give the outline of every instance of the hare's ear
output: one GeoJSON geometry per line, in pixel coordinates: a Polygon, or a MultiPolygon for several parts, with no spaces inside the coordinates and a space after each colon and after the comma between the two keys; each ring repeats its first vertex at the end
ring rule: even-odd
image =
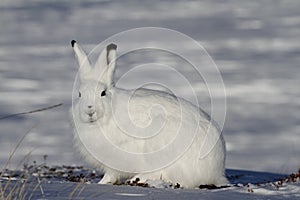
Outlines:
{"type": "Polygon", "coordinates": [[[82,78],[88,74],[91,69],[91,66],[86,54],[82,48],[80,46],[75,40],[72,40],[71,43],[71,45],[75,53],[75,55],[77,59],[79,67],[79,77],[82,78]]]}
{"type": "Polygon", "coordinates": [[[117,45],[111,43],[103,50],[98,59],[96,63],[95,68],[100,70],[101,72],[100,76],[101,74],[100,80],[102,83],[107,84],[108,89],[109,88],[113,86],[113,79],[116,63],[116,53],[117,45]]]}

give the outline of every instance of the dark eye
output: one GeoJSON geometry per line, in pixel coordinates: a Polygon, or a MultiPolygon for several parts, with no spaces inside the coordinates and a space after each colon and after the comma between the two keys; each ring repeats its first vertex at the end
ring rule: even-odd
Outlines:
{"type": "Polygon", "coordinates": [[[106,91],[105,90],[101,92],[101,96],[105,96],[106,95],[106,91]]]}
{"type": "Polygon", "coordinates": [[[81,97],[81,93],[80,91],[78,96],[81,97]]]}

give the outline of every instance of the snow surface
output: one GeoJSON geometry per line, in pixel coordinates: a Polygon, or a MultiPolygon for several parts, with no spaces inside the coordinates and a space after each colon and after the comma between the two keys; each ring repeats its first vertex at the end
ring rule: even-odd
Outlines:
{"type": "MultiPolygon", "coordinates": [[[[146,26],[155,26],[173,29],[188,35],[203,44],[218,66],[225,83],[227,95],[227,117],[223,132],[228,148],[227,168],[274,172],[287,174],[297,170],[300,166],[300,133],[300,116],[298,112],[300,105],[299,75],[300,51],[300,2],[291,0],[279,1],[239,1],[235,0],[221,1],[157,1],[159,0],[141,2],[137,0],[123,1],[92,1],[82,1],[5,0],[0,3],[0,117],[16,113],[28,111],[63,102],[63,106],[52,110],[0,120],[0,166],[4,166],[10,154],[22,136],[33,127],[12,159],[10,167],[16,166],[24,156],[30,153],[31,160],[42,160],[44,155],[48,155],[47,163],[54,164],[82,164],[81,159],[76,156],[72,147],[72,130],[69,124],[68,110],[71,105],[71,93],[77,68],[70,44],[71,39],[77,39],[89,51],[100,42],[112,35],[128,29],[146,26]]],[[[208,198],[222,198],[228,193],[234,198],[243,193],[245,198],[269,199],[271,195],[266,195],[271,190],[274,195],[278,191],[282,196],[273,195],[272,198],[277,199],[299,194],[299,184],[290,184],[276,192],[268,187],[254,189],[254,194],[248,194],[245,188],[225,189],[215,192],[191,191],[179,191],[183,195],[203,195],[208,198]]],[[[210,105],[209,96],[203,83],[195,82],[197,93],[201,98],[201,107],[208,111],[210,105]]],[[[120,64],[128,65],[142,61],[138,55],[126,59],[120,64]]],[[[153,190],[155,194],[178,196],[178,191],[153,190]]],[[[121,187],[115,193],[127,193],[134,192],[135,188],[121,187]]],[[[93,185],[91,191],[99,187],[106,191],[111,191],[110,186],[93,185]]],[[[127,195],[118,195],[102,192],[105,197],[116,198],[108,195],[114,195],[121,198],[127,195]]],[[[190,98],[179,85],[183,97],[190,98]]],[[[157,60],[168,59],[162,55],[157,60]]],[[[188,51],[193,51],[182,45],[188,51]]],[[[59,189],[54,184],[53,189],[59,189]]]]}
{"type": "MultiPolygon", "coordinates": [[[[15,174],[9,183],[10,187],[6,187],[5,195],[11,191],[7,188],[17,188],[25,185],[26,193],[19,192],[26,199],[43,199],[47,200],[54,199],[86,199],[90,200],[97,199],[276,199],[298,199],[300,196],[300,183],[298,178],[296,182],[288,182],[284,181],[280,186],[278,181],[281,177],[283,181],[286,176],[281,174],[254,172],[239,170],[227,170],[227,174],[231,184],[225,188],[209,190],[210,189],[185,189],[179,188],[175,189],[168,184],[161,181],[152,181],[148,187],[143,187],[123,185],[100,185],[96,183],[99,179],[97,173],[95,179],[88,175],[90,172],[88,169],[67,167],[53,167],[50,169],[45,166],[36,168],[29,165],[26,176],[27,178],[27,183],[20,182],[20,176],[24,171],[15,174]],[[88,183],[76,182],[70,182],[72,177],[78,177],[79,173],[81,177],[87,177],[88,183]],[[12,187],[16,185],[18,187],[12,187]]],[[[0,180],[3,186],[8,183],[4,176],[0,180]]],[[[15,195],[19,194],[16,191],[15,195]]]]}
{"type": "MultiPolygon", "coordinates": [[[[76,192],[74,196],[73,199],[91,199],[89,200],[98,199],[170,199],[215,199],[213,200],[221,199],[252,199],[263,200],[270,199],[274,200],[279,199],[296,199],[300,197],[300,184],[299,183],[295,184],[289,184],[284,186],[279,190],[266,186],[259,188],[253,188],[253,192],[249,192],[247,187],[236,187],[218,190],[216,191],[195,190],[173,189],[166,189],[146,188],[123,186],[95,185],[97,184],[85,185],[78,189],[84,188],[82,192],[80,191],[76,191],[81,193],[77,196],[76,192]]],[[[69,199],[69,193],[75,188],[76,184],[68,183],[64,184],[58,183],[46,183],[44,187],[48,189],[46,191],[50,197],[45,196],[43,199],[69,199]],[[56,194],[57,196],[52,195],[56,194]]]]}

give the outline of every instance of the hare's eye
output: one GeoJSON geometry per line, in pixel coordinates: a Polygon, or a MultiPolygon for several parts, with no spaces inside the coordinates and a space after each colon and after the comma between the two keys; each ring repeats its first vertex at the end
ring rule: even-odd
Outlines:
{"type": "Polygon", "coordinates": [[[81,97],[81,93],[80,91],[78,96],[81,97]]]}
{"type": "Polygon", "coordinates": [[[106,91],[105,90],[101,92],[101,96],[105,96],[106,95],[106,91]]]}

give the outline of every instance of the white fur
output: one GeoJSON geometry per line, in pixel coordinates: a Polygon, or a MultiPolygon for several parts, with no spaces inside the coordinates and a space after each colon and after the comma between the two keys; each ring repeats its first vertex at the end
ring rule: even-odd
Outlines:
{"type": "MultiPolygon", "coordinates": [[[[81,96],[73,108],[73,117],[75,129],[75,145],[87,162],[101,169],[105,174],[100,183],[104,184],[113,183],[121,179],[130,178],[134,181],[137,177],[142,181],[163,179],[163,181],[170,182],[174,184],[178,183],[185,188],[193,188],[205,184],[212,184],[219,185],[226,184],[227,180],[225,176],[225,160],[226,154],[225,143],[221,133],[216,124],[206,113],[189,102],[183,99],[178,98],[166,92],[142,88],[136,91],[132,91],[116,88],[113,83],[113,77],[115,69],[116,49],[112,48],[104,49],[96,63],[95,67],[91,67],[85,53],[76,42],[73,47],[80,67],[79,72],[80,85],[79,89],[81,96]],[[179,123],[183,128],[188,139],[192,135],[195,129],[197,130],[194,139],[189,147],[178,159],[163,168],[153,171],[139,174],[132,172],[124,172],[120,170],[114,169],[99,161],[94,154],[86,148],[86,144],[82,144],[82,138],[86,138],[86,141],[97,150],[96,153],[106,155],[112,149],[101,149],[101,141],[94,140],[99,133],[99,125],[108,139],[125,151],[142,153],[154,151],[171,141],[178,128],[179,123]],[[136,139],[126,135],[122,129],[135,131],[132,126],[143,128],[156,123],[165,122],[160,130],[160,134],[145,141],[136,139]],[[132,123],[116,124],[113,113],[117,113],[119,119],[125,119],[129,112],[132,123]],[[151,108],[160,105],[164,112],[152,112],[151,108]],[[107,95],[101,97],[101,92],[105,90],[107,95]],[[130,101],[124,103],[123,99],[127,99],[130,95],[130,101]],[[110,102],[113,102],[113,107],[110,106],[110,102]],[[154,121],[156,118],[163,119],[154,121]]],[[[147,164],[152,165],[145,160],[138,160],[138,161],[126,164],[134,169],[138,165],[147,164]]],[[[110,156],[114,156],[113,152],[110,156]]]]}

